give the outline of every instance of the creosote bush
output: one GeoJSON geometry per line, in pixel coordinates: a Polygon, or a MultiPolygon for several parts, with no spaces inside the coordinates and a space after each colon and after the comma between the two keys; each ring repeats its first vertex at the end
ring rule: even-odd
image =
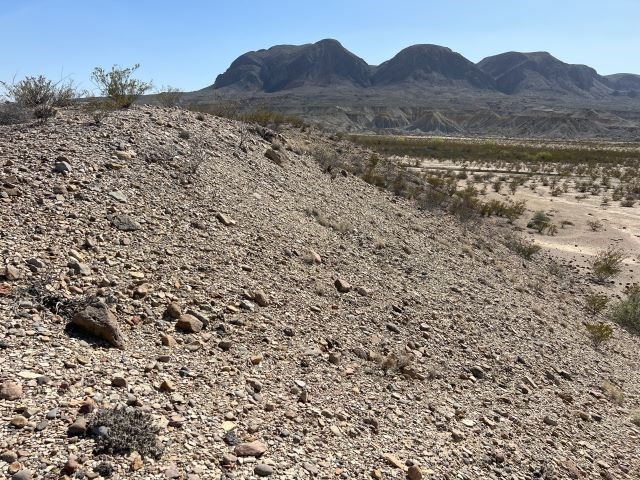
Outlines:
{"type": "Polygon", "coordinates": [[[625,253],[621,250],[613,246],[611,246],[606,250],[599,253],[592,261],[592,266],[595,279],[598,283],[604,283],[617,275],[621,272],[625,253]]]}
{"type": "MultiPolygon", "coordinates": [[[[56,107],[63,107],[71,104],[77,96],[77,91],[72,81],[63,81],[55,82],[42,75],[38,76],[28,76],[18,82],[14,83],[0,82],[0,86],[3,88],[4,92],[3,96],[15,105],[14,112],[17,110],[24,110],[28,112],[35,118],[43,122],[56,115],[56,107]]],[[[17,123],[9,120],[15,120],[21,117],[15,115],[12,117],[8,117],[1,123],[17,123]]]]}
{"type": "Polygon", "coordinates": [[[603,311],[606,307],[609,300],[607,296],[602,294],[593,293],[588,295],[585,299],[585,309],[589,314],[593,316],[597,315],[603,311]]]}
{"type": "Polygon", "coordinates": [[[635,333],[640,334],[640,286],[636,285],[628,290],[626,298],[615,304],[611,310],[610,315],[611,320],[628,329],[635,333]]]}
{"type": "Polygon", "coordinates": [[[544,211],[537,211],[532,218],[528,225],[530,228],[534,228],[536,230],[540,233],[547,229],[551,226],[551,221],[550,217],[546,215],[544,211]]]}
{"type": "Polygon", "coordinates": [[[600,347],[603,343],[611,339],[613,333],[613,329],[610,325],[603,323],[586,323],[585,326],[590,337],[596,348],[600,347]]]}
{"type": "Polygon", "coordinates": [[[541,250],[541,247],[532,242],[524,240],[520,238],[516,237],[512,237],[507,240],[506,245],[509,249],[521,256],[527,260],[531,260],[533,256],[541,250]]]}
{"type": "Polygon", "coordinates": [[[152,84],[133,78],[133,73],[141,66],[137,64],[132,67],[125,68],[115,65],[108,71],[101,67],[97,67],[93,70],[92,79],[98,88],[101,96],[106,97],[107,101],[117,108],[128,108],[141,96],[152,88],[152,84]]]}
{"type": "Polygon", "coordinates": [[[150,415],[132,407],[113,408],[99,410],[90,421],[89,430],[96,440],[96,451],[112,454],[127,454],[135,451],[144,456],[158,458],[162,455],[162,448],[158,441],[157,434],[159,430],[154,424],[150,415]]]}

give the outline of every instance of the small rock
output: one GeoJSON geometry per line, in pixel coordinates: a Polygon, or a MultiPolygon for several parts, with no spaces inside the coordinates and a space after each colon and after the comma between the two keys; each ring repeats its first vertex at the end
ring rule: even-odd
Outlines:
{"type": "Polygon", "coordinates": [[[221,223],[226,226],[231,226],[236,224],[236,221],[231,218],[231,217],[227,215],[222,213],[218,213],[216,216],[217,220],[221,223]]]}
{"type": "Polygon", "coordinates": [[[72,169],[71,165],[66,161],[57,161],[54,165],[53,170],[56,173],[69,173],[73,170],[72,169]]]}
{"type": "Polygon", "coordinates": [[[420,468],[416,465],[413,465],[408,468],[407,473],[407,477],[411,480],[419,480],[423,479],[423,474],[420,468]]]}
{"type": "Polygon", "coordinates": [[[86,433],[87,427],[87,421],[85,417],[78,417],[75,422],[68,427],[67,434],[69,437],[73,437],[82,436],[86,433]]]}
{"type": "Polygon", "coordinates": [[[26,469],[22,469],[15,473],[11,478],[13,480],[31,480],[33,476],[32,472],[30,470],[26,469]]]}
{"type": "Polygon", "coordinates": [[[127,383],[126,379],[120,376],[115,376],[112,380],[111,385],[117,388],[125,388],[127,387],[127,383]]]}
{"type": "Polygon", "coordinates": [[[203,323],[199,319],[192,315],[188,314],[185,314],[180,316],[175,326],[176,329],[187,333],[197,333],[201,331],[203,327],[203,323]]]}
{"type": "Polygon", "coordinates": [[[272,475],[274,472],[274,468],[266,464],[260,463],[258,463],[254,468],[254,472],[257,476],[262,477],[266,477],[272,475]]]}
{"type": "Polygon", "coordinates": [[[268,447],[263,443],[257,440],[255,441],[241,444],[236,446],[234,450],[235,455],[239,457],[250,457],[248,456],[258,457],[265,453],[268,447]]]}
{"type": "Polygon", "coordinates": [[[264,156],[270,160],[274,163],[279,166],[283,165],[285,161],[285,155],[280,152],[278,152],[271,148],[270,148],[265,151],[264,156]]]}
{"type": "Polygon", "coordinates": [[[119,230],[127,232],[140,230],[142,228],[140,224],[134,218],[129,215],[125,214],[120,214],[122,215],[117,215],[112,218],[111,222],[114,227],[119,230]]]}
{"type": "Polygon", "coordinates": [[[481,367],[477,366],[472,366],[470,370],[472,375],[477,379],[481,379],[485,378],[486,374],[484,370],[481,367]]]}
{"type": "Polygon", "coordinates": [[[181,308],[179,304],[175,302],[171,302],[167,307],[165,311],[164,315],[170,319],[176,320],[177,319],[182,315],[181,308]]]}
{"type": "Polygon", "coordinates": [[[557,426],[558,424],[558,420],[556,417],[550,416],[545,416],[543,420],[543,422],[547,425],[553,426],[557,426]]]}
{"type": "Polygon", "coordinates": [[[3,270],[3,275],[7,280],[12,281],[18,280],[20,279],[22,275],[20,271],[15,266],[11,265],[7,265],[3,270]]]}
{"type": "Polygon", "coordinates": [[[25,417],[21,415],[17,415],[10,420],[10,425],[18,429],[22,428],[26,426],[28,421],[25,417]]]}
{"type": "Polygon", "coordinates": [[[0,384],[0,399],[13,401],[19,399],[23,396],[23,389],[21,384],[17,382],[7,380],[0,384]]]}
{"type": "Polygon", "coordinates": [[[335,280],[334,284],[338,292],[343,293],[347,293],[351,291],[352,287],[346,280],[339,278],[335,280]]]}

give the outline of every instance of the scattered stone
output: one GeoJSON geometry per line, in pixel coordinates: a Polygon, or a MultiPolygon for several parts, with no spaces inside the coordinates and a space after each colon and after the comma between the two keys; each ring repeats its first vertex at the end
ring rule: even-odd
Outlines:
{"type": "Polygon", "coordinates": [[[409,480],[422,480],[423,478],[423,474],[420,468],[416,465],[413,465],[408,468],[407,472],[407,476],[409,480]]]}
{"type": "Polygon", "coordinates": [[[335,280],[334,284],[338,292],[343,293],[347,293],[351,291],[352,287],[346,280],[339,278],[335,280]]]}
{"type": "Polygon", "coordinates": [[[484,370],[479,366],[472,366],[470,370],[472,375],[477,379],[481,379],[485,378],[486,374],[484,370]]]}
{"type": "Polygon", "coordinates": [[[125,349],[125,340],[117,324],[117,318],[104,303],[99,303],[87,307],[77,312],[72,319],[72,323],[95,336],[105,340],[114,347],[121,349],[125,349]]]}
{"type": "Polygon", "coordinates": [[[23,395],[23,391],[22,384],[13,381],[5,380],[0,385],[0,399],[5,400],[11,401],[20,399],[23,395]]]}
{"type": "Polygon", "coordinates": [[[3,269],[2,274],[6,280],[10,281],[14,281],[19,280],[22,276],[22,275],[19,269],[12,265],[8,265],[3,269]]]}
{"type": "Polygon", "coordinates": [[[197,333],[201,331],[203,327],[203,323],[199,319],[192,315],[188,314],[182,314],[179,318],[175,326],[176,329],[186,333],[197,333]]]}
{"type": "Polygon", "coordinates": [[[67,434],[70,437],[76,437],[85,435],[87,428],[87,419],[83,416],[79,417],[68,427],[67,434]]]}
{"type": "Polygon", "coordinates": [[[553,426],[557,426],[558,424],[558,420],[556,417],[547,415],[547,416],[544,417],[543,421],[546,425],[553,426]]]}
{"type": "Polygon", "coordinates": [[[164,316],[168,318],[173,320],[177,320],[182,315],[181,308],[179,304],[175,302],[171,302],[167,307],[165,311],[164,316]]]}
{"type": "Polygon", "coordinates": [[[274,472],[274,468],[269,465],[261,463],[258,463],[254,468],[254,472],[257,476],[262,477],[267,477],[273,474],[274,472]]]}
{"type": "Polygon", "coordinates": [[[10,421],[10,425],[15,428],[19,429],[23,428],[27,425],[28,421],[28,419],[22,415],[18,415],[13,417],[10,421]]]}
{"type": "Polygon", "coordinates": [[[73,170],[72,169],[71,165],[66,161],[56,161],[54,165],[53,170],[55,173],[69,173],[73,170]]]}
{"type": "Polygon", "coordinates": [[[122,215],[117,215],[112,218],[111,222],[114,227],[119,230],[127,232],[136,231],[142,228],[140,224],[134,218],[129,215],[125,214],[120,214],[122,215]]]}
{"type": "Polygon", "coordinates": [[[227,215],[222,213],[218,213],[216,216],[217,220],[221,223],[226,226],[232,226],[236,224],[236,221],[231,218],[231,217],[227,215]]]}
{"type": "Polygon", "coordinates": [[[234,452],[236,456],[241,457],[259,457],[264,454],[267,450],[267,446],[263,443],[257,440],[252,442],[240,444],[235,447],[234,452]]]}
{"type": "Polygon", "coordinates": [[[279,166],[283,166],[285,159],[284,155],[280,152],[273,150],[275,149],[269,148],[264,153],[265,157],[272,161],[274,163],[279,166]]]}
{"type": "Polygon", "coordinates": [[[33,478],[33,474],[30,470],[26,469],[22,469],[12,475],[11,480],[30,480],[33,478]]]}

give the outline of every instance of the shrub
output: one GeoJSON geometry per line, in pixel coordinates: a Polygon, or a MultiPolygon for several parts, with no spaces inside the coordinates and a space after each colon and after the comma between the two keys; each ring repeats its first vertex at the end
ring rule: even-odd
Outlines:
{"type": "Polygon", "coordinates": [[[167,86],[161,88],[157,95],[157,99],[161,106],[169,108],[179,105],[181,96],[183,92],[179,89],[171,86],[167,86]]]}
{"type": "Polygon", "coordinates": [[[10,100],[23,107],[30,108],[35,108],[44,106],[55,107],[61,107],[69,105],[77,97],[77,91],[72,81],[65,81],[55,82],[42,75],[38,76],[28,76],[16,83],[9,84],[5,82],[0,82],[5,91],[5,96],[10,100]]]}
{"type": "Polygon", "coordinates": [[[541,233],[551,225],[551,219],[542,211],[537,211],[532,218],[528,225],[531,228],[533,228],[539,232],[537,233],[541,233]]]}
{"type": "Polygon", "coordinates": [[[157,435],[159,428],[154,425],[151,416],[133,407],[115,408],[99,410],[90,421],[89,430],[95,438],[97,451],[112,454],[125,454],[136,451],[141,455],[159,458],[162,454],[162,448],[158,442],[157,435]]]}
{"type": "Polygon", "coordinates": [[[593,323],[586,323],[585,326],[588,332],[591,339],[596,347],[597,348],[601,346],[601,344],[607,341],[612,337],[613,333],[613,329],[610,325],[603,323],[591,324],[593,323]]]}
{"type": "Polygon", "coordinates": [[[585,299],[585,309],[590,315],[594,316],[600,313],[605,309],[607,304],[609,300],[607,296],[602,294],[593,293],[588,295],[585,299]]]}
{"type": "Polygon", "coordinates": [[[98,88],[101,95],[107,98],[116,108],[128,108],[142,95],[152,88],[152,84],[132,78],[133,73],[141,66],[137,64],[132,67],[124,68],[114,65],[109,72],[100,67],[93,68],[92,79],[98,88]]]}
{"type": "Polygon", "coordinates": [[[509,249],[513,251],[527,260],[531,260],[532,257],[541,250],[541,247],[532,242],[527,241],[516,237],[512,237],[507,241],[506,245],[509,249]]]}
{"type": "Polygon", "coordinates": [[[606,250],[599,253],[594,259],[592,263],[593,272],[596,280],[599,283],[604,283],[608,280],[616,276],[621,272],[624,256],[624,252],[612,246],[606,250]]]}
{"type": "Polygon", "coordinates": [[[602,222],[598,220],[589,220],[588,222],[587,220],[587,225],[593,232],[597,232],[601,230],[602,230],[603,226],[602,222]]]}
{"type": "Polygon", "coordinates": [[[3,109],[3,112],[7,112],[0,121],[2,124],[19,123],[20,118],[26,118],[30,112],[37,120],[44,121],[56,115],[56,107],[63,107],[69,105],[77,96],[77,91],[72,81],[63,81],[55,82],[41,75],[39,76],[28,76],[16,83],[0,82],[4,90],[4,96],[14,104],[14,108],[3,109]]]}
{"type": "Polygon", "coordinates": [[[640,333],[640,286],[634,286],[627,292],[627,297],[613,306],[610,316],[613,321],[626,328],[636,333],[640,333]]]}

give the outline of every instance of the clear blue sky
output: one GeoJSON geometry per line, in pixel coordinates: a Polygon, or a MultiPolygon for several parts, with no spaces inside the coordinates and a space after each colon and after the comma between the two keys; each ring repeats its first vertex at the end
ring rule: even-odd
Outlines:
{"type": "Polygon", "coordinates": [[[191,91],[207,86],[241,53],[283,43],[296,44],[313,42],[325,38],[334,38],[371,64],[379,64],[410,44],[432,43],[448,46],[473,61],[508,50],[525,51],[547,50],[565,62],[589,64],[603,74],[626,72],[640,73],[640,0],[329,0],[234,0],[228,1],[178,0],[0,0],[0,80],[42,73],[53,78],[70,75],[85,88],[91,88],[90,73],[94,66],[142,64],[139,76],[159,86],[165,84],[191,91]]]}

